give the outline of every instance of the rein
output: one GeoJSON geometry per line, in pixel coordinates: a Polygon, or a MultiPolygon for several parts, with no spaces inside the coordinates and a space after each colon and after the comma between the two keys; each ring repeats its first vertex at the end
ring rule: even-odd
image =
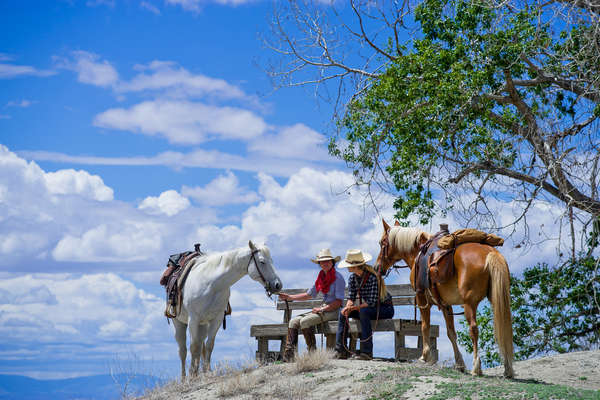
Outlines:
{"type": "Polygon", "coordinates": [[[261,271],[259,267],[259,264],[256,259],[255,254],[259,252],[259,250],[255,248],[256,249],[251,249],[251,256],[248,262],[247,269],[249,269],[250,265],[250,264],[253,260],[255,265],[258,273],[263,283],[267,296],[271,299],[273,292],[272,292],[267,288],[268,284],[261,271]]]}

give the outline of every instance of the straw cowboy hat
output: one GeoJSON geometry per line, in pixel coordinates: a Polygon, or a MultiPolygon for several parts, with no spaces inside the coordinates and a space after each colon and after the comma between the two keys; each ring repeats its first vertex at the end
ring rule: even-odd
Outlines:
{"type": "Polygon", "coordinates": [[[336,263],[342,258],[340,256],[332,257],[330,249],[326,248],[328,249],[322,249],[318,254],[315,259],[311,259],[311,261],[318,264],[318,263],[322,261],[333,260],[335,264],[336,263]]]}
{"type": "Polygon", "coordinates": [[[363,252],[358,249],[351,249],[347,251],[344,261],[343,259],[338,266],[338,268],[346,268],[360,266],[364,265],[370,261],[372,257],[369,253],[363,252]]]}

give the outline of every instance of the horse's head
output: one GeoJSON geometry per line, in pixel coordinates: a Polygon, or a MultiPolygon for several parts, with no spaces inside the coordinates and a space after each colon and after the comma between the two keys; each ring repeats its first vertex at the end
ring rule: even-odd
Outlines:
{"type": "Polygon", "coordinates": [[[248,266],[248,275],[254,280],[261,283],[269,296],[280,291],[283,286],[281,281],[276,272],[271,258],[269,249],[265,246],[256,247],[251,240],[249,242],[249,246],[251,254],[248,266]]]}
{"type": "Polygon", "coordinates": [[[394,263],[402,259],[412,268],[416,256],[420,245],[429,239],[429,234],[418,229],[412,228],[402,228],[397,220],[392,228],[382,217],[383,232],[379,242],[380,246],[380,251],[375,264],[376,268],[379,268],[382,274],[385,274],[394,263]]]}

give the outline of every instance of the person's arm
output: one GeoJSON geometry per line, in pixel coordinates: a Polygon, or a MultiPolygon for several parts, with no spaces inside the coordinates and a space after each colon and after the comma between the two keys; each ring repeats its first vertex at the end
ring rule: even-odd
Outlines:
{"type": "Polygon", "coordinates": [[[342,299],[337,299],[326,305],[320,307],[316,307],[312,309],[312,312],[315,313],[326,312],[331,311],[335,311],[340,307],[342,303],[342,299]]]}
{"type": "Polygon", "coordinates": [[[292,295],[283,292],[279,292],[279,299],[282,300],[292,300],[290,301],[299,300],[309,300],[313,298],[307,293],[294,294],[292,295]]]}
{"type": "Polygon", "coordinates": [[[348,282],[348,299],[345,307],[341,310],[342,315],[347,317],[350,312],[359,309],[353,304],[356,299],[356,279],[355,275],[351,275],[348,282]]]}

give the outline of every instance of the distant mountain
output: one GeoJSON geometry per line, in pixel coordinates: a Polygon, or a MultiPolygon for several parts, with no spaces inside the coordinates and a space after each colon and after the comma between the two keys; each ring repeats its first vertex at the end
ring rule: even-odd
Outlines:
{"type": "Polygon", "coordinates": [[[112,400],[122,398],[123,390],[127,389],[127,395],[141,395],[146,390],[165,383],[162,379],[147,375],[137,375],[131,378],[127,374],[113,376],[107,375],[99,375],[75,378],[52,380],[41,380],[15,375],[0,375],[0,400],[112,400]]]}

